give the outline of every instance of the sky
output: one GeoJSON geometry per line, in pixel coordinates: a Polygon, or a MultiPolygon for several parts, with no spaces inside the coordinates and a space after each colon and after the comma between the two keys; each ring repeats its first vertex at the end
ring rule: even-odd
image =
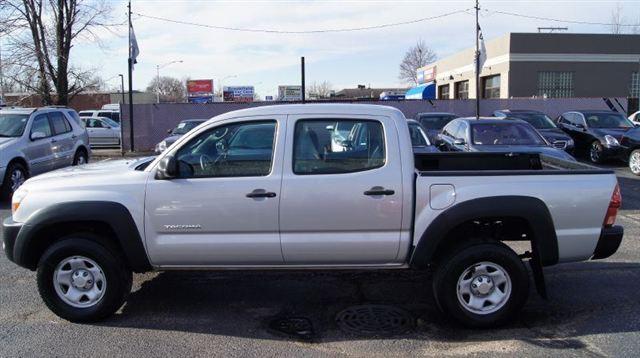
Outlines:
{"type": "MultiPolygon", "coordinates": [[[[144,90],[156,74],[156,66],[175,61],[183,61],[164,66],[160,71],[161,76],[197,79],[214,79],[214,86],[253,85],[261,97],[277,94],[277,85],[300,84],[300,57],[305,55],[307,84],[328,81],[334,89],[353,88],[360,84],[375,87],[406,87],[398,78],[400,63],[407,49],[421,39],[442,58],[475,45],[473,1],[282,1],[132,0],[133,24],[140,51],[133,75],[134,89],[144,90]],[[284,30],[289,31],[339,29],[372,26],[438,16],[459,10],[468,10],[453,15],[406,25],[369,30],[333,33],[287,34],[244,32],[214,29],[155,20],[138,14],[208,25],[241,28],[284,30]]],[[[619,5],[625,23],[640,23],[640,1],[544,1],[481,1],[480,22],[486,42],[510,32],[537,32],[538,27],[567,26],[570,33],[609,33],[609,26],[575,24],[508,16],[494,11],[504,11],[538,17],[602,23],[611,23],[611,12],[619,5]]],[[[110,87],[119,88],[120,82],[118,74],[127,74],[127,36],[126,25],[109,31],[100,31],[100,42],[82,40],[73,47],[72,58],[76,65],[92,69],[105,80],[110,87]]],[[[126,1],[112,0],[112,23],[126,22],[126,1]]]]}

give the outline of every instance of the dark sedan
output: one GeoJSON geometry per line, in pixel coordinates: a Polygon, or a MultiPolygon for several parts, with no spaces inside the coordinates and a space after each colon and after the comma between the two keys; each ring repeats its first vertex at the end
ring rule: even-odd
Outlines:
{"type": "Polygon", "coordinates": [[[629,167],[632,173],[636,175],[640,176],[640,128],[635,128],[629,130],[625,132],[621,139],[620,143],[624,150],[624,155],[623,159],[628,160],[629,167]]]}
{"type": "Polygon", "coordinates": [[[558,126],[573,138],[575,142],[577,152],[587,154],[589,159],[594,163],[601,163],[607,159],[616,158],[621,158],[624,154],[624,149],[620,144],[621,139],[625,133],[634,127],[633,123],[623,115],[617,112],[600,110],[598,111],[572,111],[564,113],[558,118],[557,122],[558,126]]]}
{"type": "Polygon", "coordinates": [[[555,124],[552,119],[542,112],[533,110],[507,110],[499,110],[494,112],[494,116],[500,118],[511,119],[515,118],[523,120],[532,125],[550,144],[556,148],[563,149],[572,154],[574,150],[574,140],[555,124]]]}
{"type": "Polygon", "coordinates": [[[427,136],[426,133],[420,123],[412,119],[408,119],[408,126],[410,134],[413,150],[414,153],[427,153],[440,152],[431,142],[427,136]]]}
{"type": "Polygon", "coordinates": [[[552,147],[529,123],[521,120],[506,121],[502,119],[486,118],[479,119],[471,118],[457,118],[444,127],[437,143],[437,147],[442,151],[493,152],[516,152],[537,153],[565,160],[575,161],[573,157],[563,150],[552,147]]]}
{"type": "Polygon", "coordinates": [[[426,112],[424,113],[418,113],[415,119],[421,124],[423,128],[426,132],[427,136],[432,143],[435,143],[438,135],[444,126],[448,124],[452,120],[459,117],[453,113],[441,112],[426,112]]]}
{"type": "Polygon", "coordinates": [[[155,146],[155,152],[159,154],[181,137],[192,129],[205,122],[207,120],[197,119],[182,120],[174,129],[168,131],[169,136],[155,146]]]}

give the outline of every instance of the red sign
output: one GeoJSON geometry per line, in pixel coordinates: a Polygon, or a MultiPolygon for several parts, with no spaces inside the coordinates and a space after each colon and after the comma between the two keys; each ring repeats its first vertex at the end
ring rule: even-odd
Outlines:
{"type": "Polygon", "coordinates": [[[187,91],[189,94],[194,93],[213,93],[213,80],[209,79],[210,80],[191,80],[187,81],[187,91]]]}

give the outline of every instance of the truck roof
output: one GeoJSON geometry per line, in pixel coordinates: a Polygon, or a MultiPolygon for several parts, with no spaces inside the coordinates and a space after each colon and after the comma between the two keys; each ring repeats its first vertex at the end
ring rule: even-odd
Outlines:
{"type": "Polygon", "coordinates": [[[404,116],[402,112],[396,108],[384,105],[324,103],[322,104],[300,104],[278,105],[270,105],[254,107],[225,113],[210,119],[215,121],[244,116],[278,115],[321,114],[371,115],[404,116]]]}

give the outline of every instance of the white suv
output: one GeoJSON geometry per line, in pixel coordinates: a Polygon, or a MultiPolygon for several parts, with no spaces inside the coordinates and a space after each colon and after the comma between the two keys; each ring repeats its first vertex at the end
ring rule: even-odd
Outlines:
{"type": "Polygon", "coordinates": [[[59,168],[88,162],[90,153],[88,136],[75,110],[64,107],[45,107],[41,108],[3,108],[0,112],[0,197],[9,197],[28,177],[59,168]]]}

